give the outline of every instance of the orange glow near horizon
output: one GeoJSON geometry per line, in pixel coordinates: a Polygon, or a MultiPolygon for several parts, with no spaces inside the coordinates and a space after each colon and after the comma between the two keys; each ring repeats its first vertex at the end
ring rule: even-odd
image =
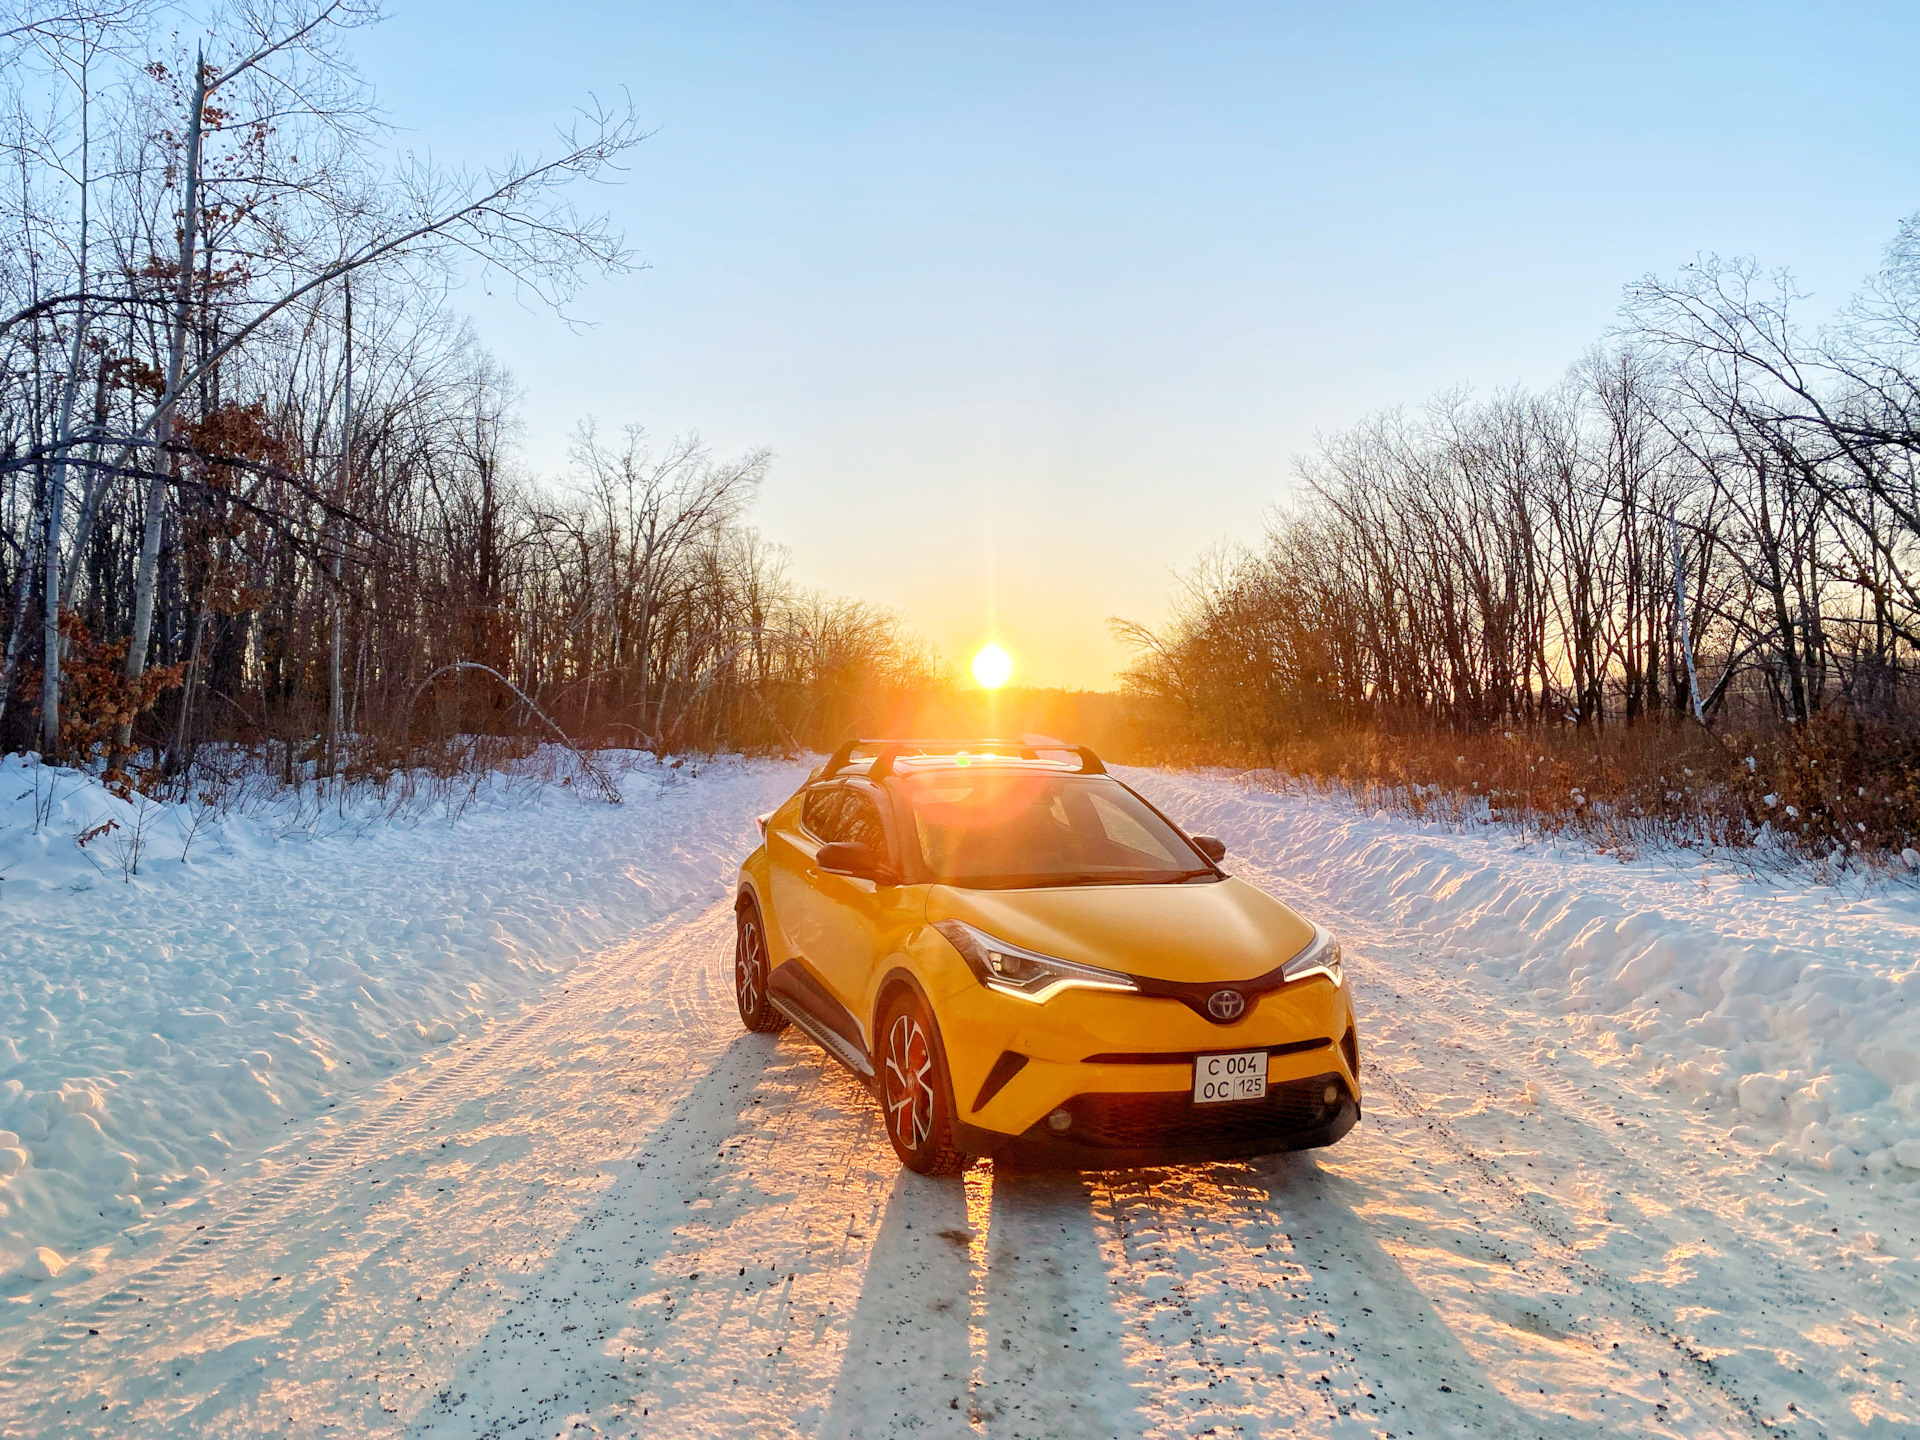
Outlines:
{"type": "Polygon", "coordinates": [[[997,690],[1006,684],[1011,677],[1014,666],[1012,658],[1006,650],[997,643],[989,642],[978,649],[972,659],[970,666],[971,673],[976,683],[984,690],[997,690]]]}

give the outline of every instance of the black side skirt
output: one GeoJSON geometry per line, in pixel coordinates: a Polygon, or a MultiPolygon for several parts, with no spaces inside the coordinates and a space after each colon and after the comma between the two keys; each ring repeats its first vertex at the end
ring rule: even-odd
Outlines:
{"type": "Polygon", "coordinates": [[[875,1069],[865,1046],[857,1020],[796,957],[775,967],[769,983],[769,1001],[846,1067],[867,1082],[875,1078],[875,1069]]]}

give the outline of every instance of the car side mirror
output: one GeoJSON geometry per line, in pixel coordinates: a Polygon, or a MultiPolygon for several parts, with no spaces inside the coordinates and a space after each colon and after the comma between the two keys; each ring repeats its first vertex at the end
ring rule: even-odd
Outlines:
{"type": "Polygon", "coordinates": [[[1224,859],[1227,849],[1224,841],[1217,837],[1209,835],[1195,835],[1191,837],[1196,847],[1212,862],[1217,863],[1224,859]]]}
{"type": "Polygon", "coordinates": [[[890,866],[868,846],[851,842],[830,842],[822,845],[817,853],[816,862],[823,871],[869,880],[879,884],[895,884],[899,881],[890,866]]]}

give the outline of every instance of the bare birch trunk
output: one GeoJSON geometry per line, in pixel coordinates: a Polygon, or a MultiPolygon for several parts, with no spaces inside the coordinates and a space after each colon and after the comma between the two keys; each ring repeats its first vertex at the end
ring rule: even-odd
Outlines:
{"type": "Polygon", "coordinates": [[[76,320],[75,333],[56,431],[56,452],[50,476],[45,521],[43,630],[42,725],[41,741],[43,762],[56,759],[59,752],[59,704],[61,652],[59,626],[61,586],[60,544],[66,492],[67,446],[70,437],[71,419],[85,323],[84,308],[76,320]]]}
{"type": "MultiPolygon", "coordinates": [[[[204,112],[206,107],[208,70],[203,53],[197,56],[187,133],[180,256],[174,312],[170,329],[166,388],[154,423],[154,455],[146,501],[144,531],[135,585],[134,614],[125,670],[128,681],[139,681],[146,667],[169,475],[173,462],[173,430],[186,349],[198,235],[200,171],[204,112]]],[[[121,724],[116,734],[116,748],[123,753],[131,748],[131,721],[121,724]]]]}
{"type": "MultiPolygon", "coordinates": [[[[19,643],[25,630],[24,613],[33,566],[25,542],[22,540],[19,565],[16,572],[10,609],[10,629],[4,657],[0,662],[0,720],[4,719],[9,699],[19,651],[19,643]]],[[[31,512],[26,533],[30,538],[33,528],[31,512]]]]}
{"type": "Polygon", "coordinates": [[[1679,641],[1687,678],[1689,698],[1696,722],[1704,726],[1705,722],[1698,684],[1688,618],[1684,558],[1676,510],[1670,516],[1671,546],[1673,554],[1674,589],[1679,641]]]}
{"type": "MultiPolygon", "coordinates": [[[[89,318],[85,298],[79,302],[55,435],[56,445],[47,504],[44,564],[42,719],[42,760],[56,759],[59,755],[61,646],[59,627],[62,578],[60,559],[68,464],[68,448],[72,440],[72,421],[89,318]]],[[[86,67],[81,70],[81,160],[77,292],[84,297],[88,281],[90,142],[90,109],[86,67]]]]}
{"type": "MultiPolygon", "coordinates": [[[[85,599],[80,583],[85,577],[84,556],[91,543],[101,497],[105,490],[107,473],[99,464],[100,445],[96,442],[89,446],[89,478],[81,497],[81,507],[61,584],[63,600],[70,610],[77,610],[85,599]]],[[[130,459],[130,452],[124,452],[115,470],[123,470],[130,459]]]]}
{"type": "MultiPolygon", "coordinates": [[[[336,775],[340,767],[339,749],[343,714],[343,685],[342,666],[344,611],[341,589],[344,521],[336,514],[329,527],[334,531],[331,562],[332,591],[329,669],[330,693],[324,761],[328,772],[336,775]]],[[[351,279],[347,278],[345,293],[345,320],[344,383],[341,455],[335,509],[344,511],[350,477],[353,415],[353,374],[352,363],[353,325],[351,279]]]]}

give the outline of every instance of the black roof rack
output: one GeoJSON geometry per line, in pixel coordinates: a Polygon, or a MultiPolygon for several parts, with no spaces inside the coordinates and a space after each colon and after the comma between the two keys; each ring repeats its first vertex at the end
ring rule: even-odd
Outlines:
{"type": "Polygon", "coordinates": [[[1041,750],[1059,750],[1079,756],[1081,774],[1106,774],[1105,766],[1091,749],[1081,746],[1040,744],[1001,738],[929,739],[889,739],[857,738],[848,740],[838,747],[817,774],[817,778],[830,778],[848,768],[858,752],[868,752],[874,757],[867,776],[877,779],[891,773],[894,761],[904,756],[923,755],[956,755],[963,751],[975,754],[1010,754],[1014,759],[1039,760],[1041,750]]]}

